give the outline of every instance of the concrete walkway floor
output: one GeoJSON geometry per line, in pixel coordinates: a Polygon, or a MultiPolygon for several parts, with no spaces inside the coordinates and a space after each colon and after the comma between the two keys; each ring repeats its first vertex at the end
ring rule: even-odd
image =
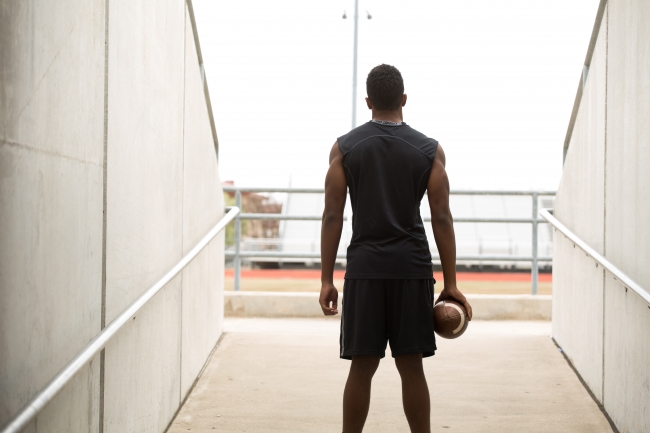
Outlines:
{"type": "MultiPolygon", "coordinates": [[[[230,319],[225,321],[225,334],[201,377],[168,432],[341,432],[341,400],[350,362],[338,359],[338,319],[230,319]]],[[[612,432],[608,422],[550,338],[550,322],[472,321],[465,335],[456,340],[438,339],[438,353],[424,361],[432,402],[432,432],[558,432],[585,433],[612,432]]],[[[370,411],[364,432],[409,432],[408,425],[402,410],[400,381],[389,348],[374,378],[370,411]]]]}

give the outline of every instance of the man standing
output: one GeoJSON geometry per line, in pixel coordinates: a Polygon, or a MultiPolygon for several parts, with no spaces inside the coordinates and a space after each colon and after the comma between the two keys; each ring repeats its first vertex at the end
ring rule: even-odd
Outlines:
{"type": "Polygon", "coordinates": [[[383,64],[371,69],[366,82],[368,108],[372,110],[372,120],[340,137],[332,148],[329,159],[330,165],[325,182],[325,207],[321,230],[322,282],[319,302],[325,315],[338,314],[338,292],[333,283],[333,271],[343,223],[343,214],[348,187],[353,211],[353,235],[348,248],[340,342],[340,358],[352,360],[343,398],[343,433],[361,432],[368,414],[372,378],[385,351],[388,342],[402,381],[403,407],[412,432],[430,433],[430,399],[421,359],[434,355],[436,348],[433,326],[433,285],[431,256],[420,213],[420,203],[426,190],[430,207],[433,231],[443,270],[444,288],[437,300],[454,299],[464,304],[471,320],[472,308],[456,285],[456,250],[452,216],[449,207],[449,184],[445,168],[445,154],[437,142],[404,124],[402,110],[407,100],[401,74],[395,67],[383,64]]]}

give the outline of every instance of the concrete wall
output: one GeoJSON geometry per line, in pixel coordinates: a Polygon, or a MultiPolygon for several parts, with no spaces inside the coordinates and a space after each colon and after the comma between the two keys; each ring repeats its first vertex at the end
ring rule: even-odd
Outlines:
{"type": "MultiPolygon", "coordinates": [[[[69,0],[55,4],[44,4],[36,1],[4,2],[0,8],[0,333],[0,426],[4,423],[59,371],[101,328],[104,117],[104,3],[69,0]]],[[[38,430],[93,432],[99,428],[99,358],[90,364],[39,418],[38,430]]],[[[34,422],[27,431],[38,431],[34,422]]]]}
{"type": "MultiPolygon", "coordinates": [[[[185,62],[184,146],[183,197],[183,254],[187,254],[206,233],[206,228],[214,226],[223,217],[225,204],[214,151],[208,113],[205,102],[199,66],[196,60],[196,50],[189,15],[186,15],[185,62]]],[[[224,308],[223,294],[225,230],[187,267],[182,276],[182,320],[181,398],[185,397],[222,333],[224,308]]]]}
{"type": "MultiPolygon", "coordinates": [[[[556,217],[643,287],[650,290],[650,268],[646,265],[650,252],[650,203],[647,199],[650,187],[650,96],[650,9],[646,0],[609,0],[598,33],[598,39],[567,155],[563,176],[555,204],[556,217]]],[[[623,286],[560,234],[556,233],[553,278],[553,335],[621,432],[648,432],[650,428],[650,306],[623,286]]]]}
{"type": "MultiPolygon", "coordinates": [[[[597,41],[565,162],[565,167],[554,205],[557,218],[600,253],[604,253],[604,181],[606,65],[607,55],[606,21],[604,19],[597,41]]],[[[595,263],[563,236],[556,233],[554,241],[554,256],[553,277],[553,336],[597,397],[602,398],[603,269],[595,267],[595,263]]]]}
{"type": "MultiPolygon", "coordinates": [[[[183,0],[132,2],[121,0],[84,2],[68,0],[51,6],[31,1],[10,3],[0,8],[0,255],[0,426],[6,422],[117,314],[164,274],[223,216],[223,201],[212,132],[188,6],[183,0]]],[[[223,234],[211,243],[184,272],[167,285],[106,347],[104,359],[95,358],[30,426],[27,431],[106,432],[161,432],[166,428],[221,335],[223,315],[223,234]]]]}
{"type": "MultiPolygon", "coordinates": [[[[611,1],[609,6],[607,119],[605,244],[607,258],[647,290],[650,290],[650,200],[650,65],[650,5],[647,0],[611,1]]],[[[631,292],[623,289],[619,283],[608,275],[605,287],[605,321],[604,398],[605,406],[616,424],[625,432],[650,432],[650,307],[631,292]]]]}
{"type": "MultiPolygon", "coordinates": [[[[106,318],[108,323],[182,257],[184,45],[184,4],[177,0],[162,0],[155,2],[109,1],[107,177],[106,318]]],[[[106,348],[104,391],[104,432],[147,431],[157,432],[164,429],[180,403],[180,384],[181,276],[169,283],[129,326],[124,329],[106,348]]]]}

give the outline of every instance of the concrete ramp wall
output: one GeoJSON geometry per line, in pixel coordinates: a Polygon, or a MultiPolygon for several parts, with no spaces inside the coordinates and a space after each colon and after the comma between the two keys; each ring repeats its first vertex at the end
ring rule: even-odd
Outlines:
{"type": "MultiPolygon", "coordinates": [[[[650,288],[650,202],[647,197],[650,192],[650,71],[650,9],[646,0],[611,0],[601,2],[602,20],[594,29],[595,42],[579,105],[568,147],[563,175],[555,203],[555,215],[564,224],[595,249],[646,289],[650,288]]],[[[624,287],[560,233],[556,231],[554,244],[553,283],[553,336],[621,432],[649,432],[650,426],[650,306],[624,287]]]]}
{"type": "MultiPolygon", "coordinates": [[[[110,321],[177,262],[221,219],[224,206],[217,165],[216,142],[193,24],[191,3],[180,0],[142,1],[88,1],[69,0],[51,4],[32,1],[11,2],[0,9],[0,285],[0,427],[5,423],[110,321]]],[[[28,427],[29,432],[164,432],[221,335],[223,318],[223,237],[222,233],[175,279],[162,290],[28,427]]]]}

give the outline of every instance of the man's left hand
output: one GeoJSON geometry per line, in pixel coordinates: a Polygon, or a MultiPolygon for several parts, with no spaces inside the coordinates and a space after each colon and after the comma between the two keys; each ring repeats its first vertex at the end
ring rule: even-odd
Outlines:
{"type": "Polygon", "coordinates": [[[435,303],[436,304],[447,299],[452,299],[458,302],[464,306],[467,311],[468,319],[471,320],[472,318],[472,309],[469,303],[466,298],[458,288],[453,286],[446,287],[442,290],[435,303]]]}

